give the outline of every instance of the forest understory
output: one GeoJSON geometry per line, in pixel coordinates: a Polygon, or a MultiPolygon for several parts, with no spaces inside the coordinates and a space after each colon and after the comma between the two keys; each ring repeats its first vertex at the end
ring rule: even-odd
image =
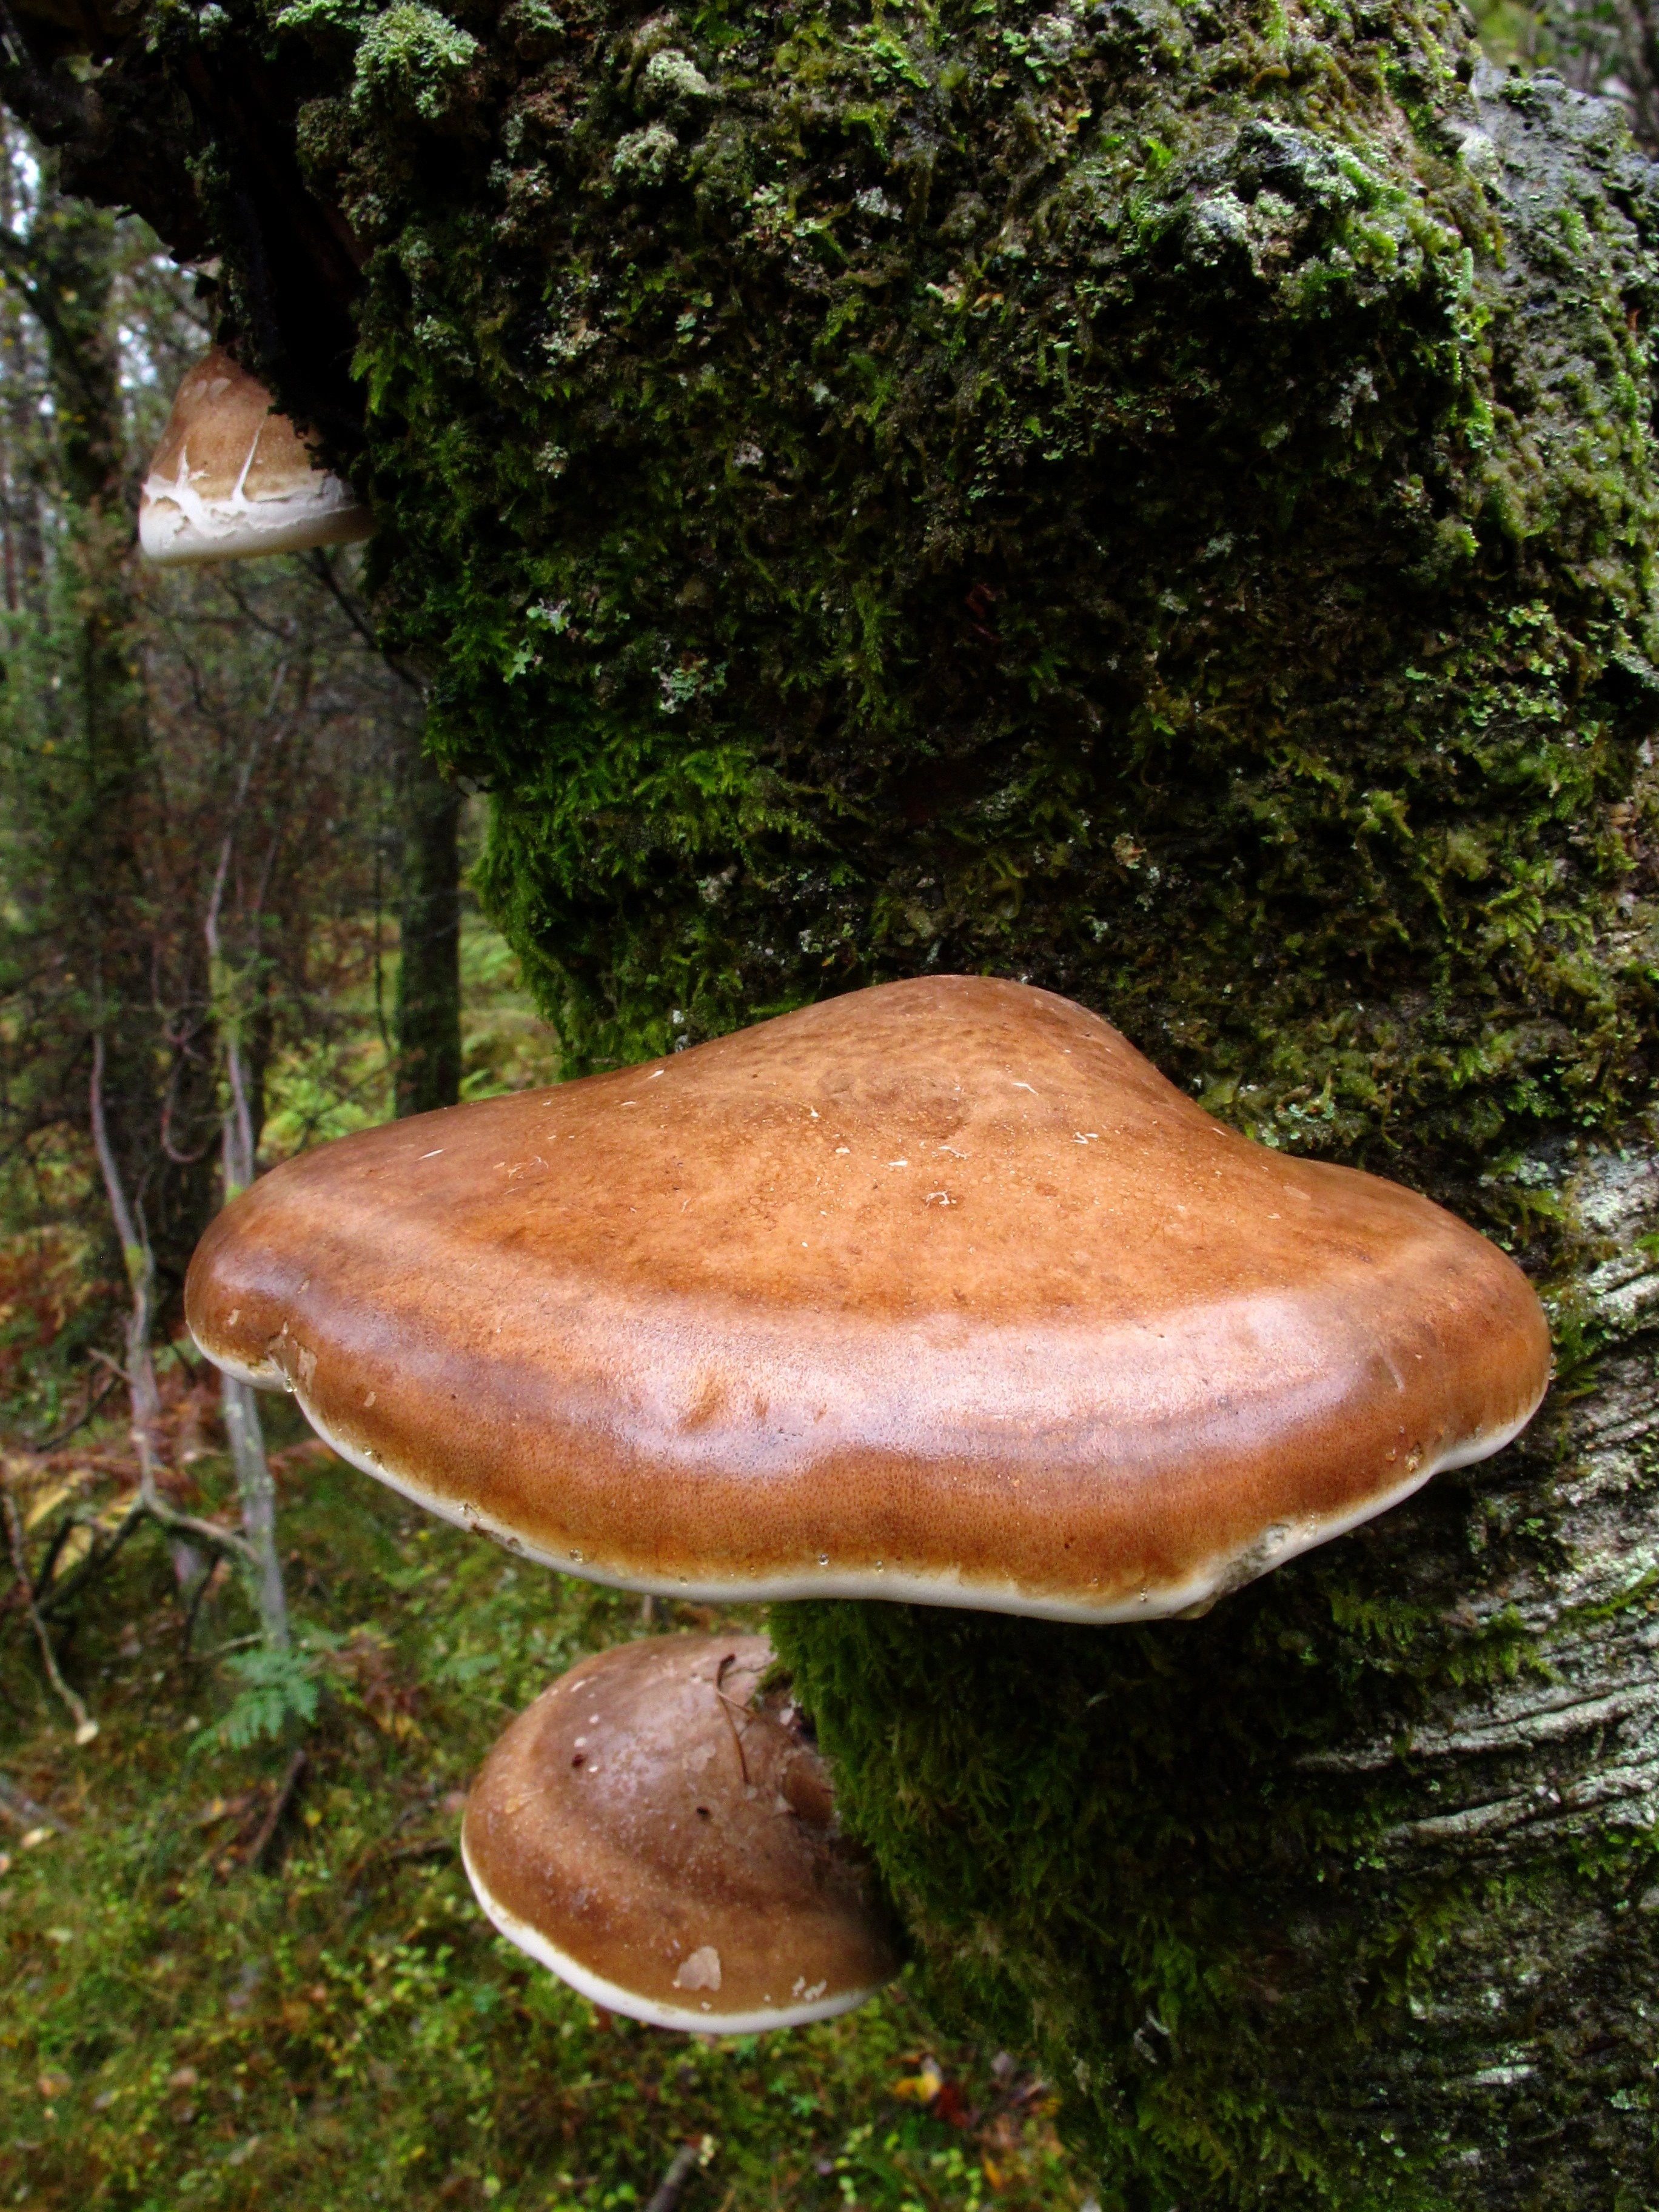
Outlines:
{"type": "MultiPolygon", "coordinates": [[[[581,1653],[640,1632],[641,1602],[534,1571],[416,1513],[331,1456],[283,1399],[263,1401],[289,1649],[273,1648],[234,1555],[239,1500],[216,1377],[191,1346],[178,1303],[180,1264],[217,1200],[231,1040],[262,1166],[406,1109],[552,1080],[558,1053],[505,943],[465,901],[439,995],[460,985],[459,1025],[410,985],[410,848],[436,811],[438,884],[475,856],[481,816],[419,781],[420,688],[374,649],[353,562],[294,556],[192,576],[147,575],[131,548],[137,480],[179,375],[205,341],[188,286],[144,231],[58,198],[36,151],[13,132],[0,150],[0,2203],[43,2212],[98,2209],[647,2206],[670,2172],[685,2212],[763,2207],[1073,2207],[1085,2189],[1055,2137],[1051,2094],[1018,2055],[943,2044],[902,1984],[852,2018],[806,2032],[724,2043],[666,2034],[601,2013],[495,1937],[469,1893],[457,1850],[464,1792],[504,1722],[581,1653]],[[143,1442],[167,1528],[137,1512],[145,1480],[119,1350],[131,1293],[88,1124],[88,1083],[101,1065],[107,1133],[154,1267],[157,1414],[143,1442]],[[410,1033],[439,1036],[439,1080],[410,1066],[410,1033]]],[[[668,1606],[658,1627],[715,1627],[708,1613],[668,1606]]]]}
{"type": "MultiPolygon", "coordinates": [[[[809,2030],[725,2041],[669,2034],[599,2012],[495,1936],[468,1891],[457,1852],[462,1794],[505,1721],[581,1654],[640,1632],[640,1601],[533,1571],[407,1508],[307,1439],[290,1415],[274,1456],[296,1639],[318,1694],[314,1719],[238,1750],[222,1738],[252,1614],[222,1571],[205,1595],[181,1587],[166,1549],[147,1533],[131,1541],[63,1649],[64,1665],[99,1725],[82,1747],[9,1611],[0,1652],[0,2202],[46,2212],[114,2208],[588,2207],[645,2206],[682,2145],[697,2148],[682,2201],[690,2212],[777,2206],[927,2212],[983,2205],[1059,2212],[1082,2201],[1086,2185],[1054,2137],[1050,2094],[1013,2055],[942,2044],[902,1984],[854,2014],[809,2030]]],[[[88,1516],[116,1506],[135,1476],[118,1424],[104,1424],[52,1455],[7,1455],[4,1476],[36,1559],[70,1499],[88,1516]]],[[[179,1364],[167,1391],[178,1503],[212,1514],[232,1495],[209,1384],[179,1364]]],[[[657,1626],[708,1630],[726,1624],[702,1608],[665,1606],[657,1626]]]]}

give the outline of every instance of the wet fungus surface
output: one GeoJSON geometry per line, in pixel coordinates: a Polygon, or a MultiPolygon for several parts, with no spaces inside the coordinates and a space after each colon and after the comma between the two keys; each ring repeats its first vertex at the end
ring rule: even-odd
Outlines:
{"type": "Polygon", "coordinates": [[[373,519],[347,483],[323,468],[289,420],[276,410],[269,391],[216,346],[185,377],[140,491],[139,538],[146,559],[163,566],[307,550],[362,540],[373,531],[373,519]]]}
{"type": "Polygon", "coordinates": [[[482,1905],[501,1933],[599,2004],[661,2027],[738,2034],[790,2027],[834,2015],[862,2002],[896,1972],[901,1950],[866,1862],[836,1829],[829,1775],[787,1690],[762,1688],[774,1655],[764,1637],[675,1637],[620,1644],[577,1663],[511,1725],[488,1759],[468,1802],[462,1844],[467,1872],[482,1905]]]}
{"type": "Polygon", "coordinates": [[[944,976],[846,996],[647,1066],[448,1110],[347,1138],[276,1169],[222,1213],[203,1240],[187,1287],[191,1326],[210,1358],[252,1381],[290,1387],[320,1432],[355,1462],[435,1510],[562,1569],[632,1587],[712,1598],[889,1596],[1079,1620],[1146,1620],[1198,1606],[1509,1440],[1535,1409],[1549,1376],[1548,1332],[1525,1277],[1492,1243],[1398,1185],[1249,1144],[1183,1097],[1099,1018],[1046,993],[988,979],[944,976]]]}

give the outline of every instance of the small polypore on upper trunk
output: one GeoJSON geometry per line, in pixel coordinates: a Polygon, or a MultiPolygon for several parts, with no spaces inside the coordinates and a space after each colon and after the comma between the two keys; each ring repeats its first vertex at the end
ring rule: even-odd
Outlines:
{"type": "Polygon", "coordinates": [[[275,411],[269,392],[223,350],[216,347],[185,375],[142,487],[138,534],[144,557],[159,565],[176,565],[312,549],[361,541],[373,532],[373,517],[348,483],[319,466],[290,420],[275,411]]]}

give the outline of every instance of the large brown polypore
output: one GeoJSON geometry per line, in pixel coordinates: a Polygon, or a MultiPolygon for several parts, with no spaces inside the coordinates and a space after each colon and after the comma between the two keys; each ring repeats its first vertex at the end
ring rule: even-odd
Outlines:
{"type": "Polygon", "coordinates": [[[288,418],[273,411],[270,393],[227,354],[216,347],[185,375],[142,488],[139,521],[140,548],[150,562],[172,565],[309,549],[360,540],[371,533],[372,518],[348,483],[319,467],[288,418]]]}
{"type": "Polygon", "coordinates": [[[757,1693],[772,1653],[763,1637],[652,1638],[614,1648],[572,1668],[512,1724],[490,1754],[469,1799],[463,1831],[464,1863],[479,1900],[501,1933],[599,2003],[659,2026],[733,2033],[794,2026],[850,2009],[890,1978],[899,1963],[893,1932],[861,1863],[836,1833],[829,1776],[786,1692],[757,1693]]]}
{"type": "Polygon", "coordinates": [[[650,1065],[452,1109],[346,1138],[274,1170],[222,1214],[202,1241],[186,1287],[189,1323],[210,1358],[254,1382],[292,1387],[316,1428],[349,1459],[434,1510],[564,1570],[633,1588],[709,1597],[885,1596],[1103,1622],[1180,1612],[1365,1520],[1444,1468],[1491,1454],[1523,1426],[1547,1389],[1550,1349],[1541,1308],[1519,1269],[1484,1238],[1421,1197],[1369,1175],[1276,1154],[1229,1131],[1170,1085],[1107,1024],[1064,999],[1005,981],[942,976],[848,994],[650,1065]]]}

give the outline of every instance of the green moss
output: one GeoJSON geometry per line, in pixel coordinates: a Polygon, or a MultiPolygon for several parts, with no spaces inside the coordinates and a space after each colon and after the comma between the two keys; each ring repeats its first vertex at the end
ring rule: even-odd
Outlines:
{"type": "MultiPolygon", "coordinates": [[[[83,1616],[68,1661],[102,1723],[96,1747],[74,1748],[31,1649],[14,1632],[0,1642],[0,1771],[64,1818],[66,1831],[26,1851],[9,1827],[0,1860],[0,2191],[33,2212],[617,2212],[644,2206],[682,2143],[699,2144],[702,2160],[684,2197],[689,2212],[842,2212],[853,2197],[868,2212],[979,2212],[994,2193],[1000,2212],[1075,2212],[1081,2192],[1030,2078],[927,2035],[955,2102],[932,2112],[905,2094],[925,2029],[902,1985],[855,2014],[805,2031],[714,2040],[667,2035],[600,2011],[493,1933],[459,1863],[458,1792],[511,1715],[580,1656],[638,1632],[638,1601],[515,1566],[491,1547],[410,1510],[356,1472],[304,1449],[285,1470],[283,1508],[291,1587],[306,1592],[307,1638],[330,1648],[301,1796],[260,1864],[249,1858],[293,1744],[228,1753],[212,1736],[231,1685],[204,1657],[252,1622],[234,1584],[204,1598],[191,1653],[181,1647],[182,1601],[166,1550],[142,1537],[127,1547],[83,1616]]],[[[218,1456],[192,1461],[198,1504],[216,1512],[234,1492],[218,1456]]],[[[709,1631],[708,1613],[664,1605],[662,1628],[709,1631]]]]}
{"type": "Polygon", "coordinates": [[[1298,36],[1253,11],[1103,8],[1041,17],[1012,5],[920,17],[817,10],[655,18],[641,30],[579,5],[556,20],[512,9],[469,64],[470,33],[442,44],[448,105],[428,133],[377,56],[410,9],[380,16],[357,52],[355,127],[306,142],[371,248],[364,329],[387,618],[436,672],[438,744],[497,798],[483,888],[559,1017],[574,1066],[635,1058],[825,991],[930,965],[1026,972],[1105,1009],[1171,1069],[1272,1139],[1309,1148],[1491,1146],[1504,1130],[1605,1117],[1640,1083],[1649,975],[1592,957],[1630,872],[1629,831],[1602,818],[1630,790],[1651,710],[1647,568],[1653,532],[1640,317],[1650,278],[1613,126],[1552,116],[1526,131],[1517,92],[1500,118],[1554,204],[1517,227],[1487,140],[1465,160],[1457,40],[1407,10],[1298,36]],[[1538,284],[1572,277],[1541,332],[1538,284]]]}
{"type": "Polygon", "coordinates": [[[1534,1850],[1510,1869],[1472,1871],[1449,1850],[1402,1866],[1399,1826],[1435,1817],[1413,1737],[1440,1696],[1548,1663],[1511,1613],[1462,1626],[1439,1604],[1382,1597],[1444,1567],[1452,1502],[1443,1494],[1328,1556],[1287,1569],[1198,1622],[1108,1632],[884,1605],[775,1607],[772,1632],[836,1763],[846,1817],[870,1840],[921,1942],[931,2006],[1040,2052],[1065,2091],[1069,2132],[1098,2160],[1108,2212],[1190,2204],[1410,2211],[1487,2203],[1583,2203],[1613,2175],[1649,2175],[1646,2124],[1615,2141],[1596,2119],[1646,2079],[1638,2045],[1582,2057],[1562,2035],[1548,2067],[1492,2065],[1494,2013],[1521,2044],[1535,1947],[1602,1905],[1625,1911],[1632,1989],[1650,1986],[1659,1942],[1631,1904],[1654,1872],[1650,1846],[1626,1833],[1534,1850]],[[1512,2135],[1533,2194],[1511,2197],[1490,2166],[1512,2135]],[[1472,1978],[1492,2002],[1459,2008],[1472,1978]]]}
{"type": "Polygon", "coordinates": [[[477,40],[436,10],[412,0],[403,0],[369,21],[356,50],[354,105],[366,111],[408,105],[416,118],[427,123],[438,123],[448,107],[458,82],[479,51],[477,40]]]}

